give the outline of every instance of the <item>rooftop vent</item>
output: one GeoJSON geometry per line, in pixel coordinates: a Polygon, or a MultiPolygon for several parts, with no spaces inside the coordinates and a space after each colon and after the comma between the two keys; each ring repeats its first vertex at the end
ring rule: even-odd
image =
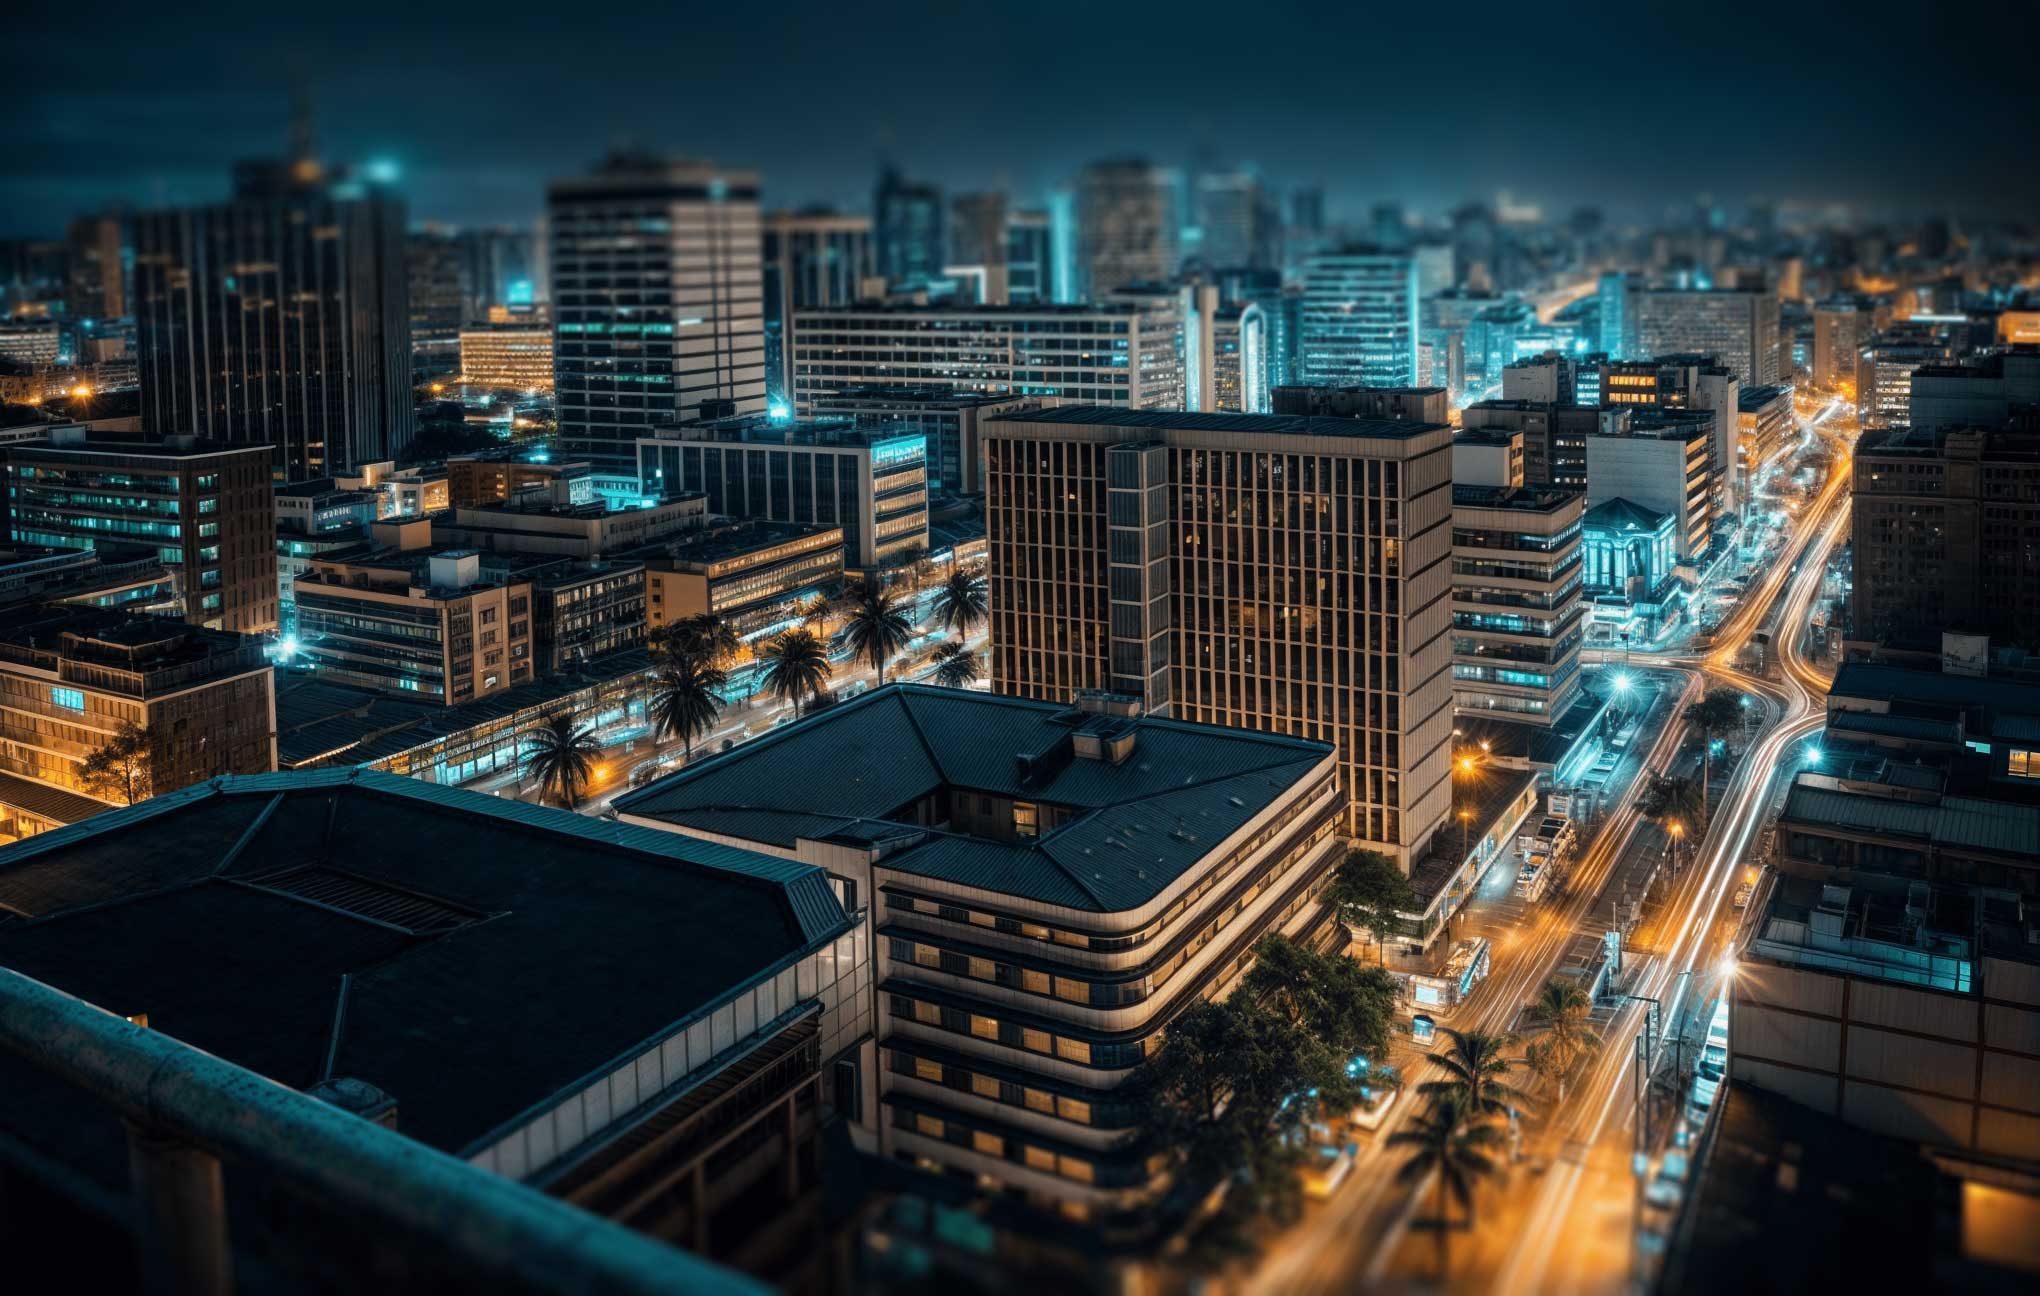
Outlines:
{"type": "Polygon", "coordinates": [[[323,864],[310,864],[246,880],[246,884],[292,896],[418,935],[440,935],[479,920],[485,915],[435,898],[373,880],[323,864]]]}

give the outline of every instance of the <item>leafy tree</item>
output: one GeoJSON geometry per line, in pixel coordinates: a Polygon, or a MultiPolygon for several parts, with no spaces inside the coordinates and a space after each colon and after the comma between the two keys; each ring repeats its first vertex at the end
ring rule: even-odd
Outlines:
{"type": "Polygon", "coordinates": [[[112,738],[88,754],[80,766],[79,779],[86,790],[105,799],[119,798],[122,804],[132,805],[153,795],[153,743],[147,731],[131,721],[123,721],[112,738]]]}
{"type": "Polygon", "coordinates": [[[677,735],[682,739],[685,759],[690,764],[693,738],[713,727],[725,704],[719,691],[727,682],[727,674],[706,659],[686,654],[672,656],[661,666],[655,679],[649,709],[656,739],[662,741],[677,735]]]}
{"type": "Polygon", "coordinates": [[[765,687],[781,701],[792,700],[796,715],[800,714],[803,700],[812,700],[821,695],[834,672],[822,641],[810,630],[795,628],[784,632],[768,643],[762,653],[764,663],[762,677],[765,687]]]}
{"type": "Polygon", "coordinates": [[[1428,1109],[1412,1118],[1408,1125],[1387,1136],[1385,1146],[1409,1149],[1409,1156],[1398,1172],[1398,1181],[1412,1186],[1435,1174],[1437,1186],[1437,1244],[1440,1281],[1447,1272],[1449,1207],[1448,1199],[1456,1199],[1466,1211],[1469,1227],[1473,1221],[1472,1190],[1476,1182],[1493,1174],[1498,1166],[1493,1154],[1503,1137],[1493,1124],[1476,1119],[1463,1096],[1446,1092],[1428,1109]]]}
{"type": "Polygon", "coordinates": [[[1544,1034],[1526,1053],[1526,1061],[1534,1072],[1547,1079],[1555,1078],[1559,1084],[1558,1097],[1563,1101],[1563,1080],[1577,1056],[1599,1045],[1599,1035],[1591,1025],[1592,999],[1577,982],[1565,977],[1554,977],[1546,982],[1538,997],[1529,1007],[1527,1015],[1532,1022],[1543,1029],[1544,1034]]]}
{"type": "Polygon", "coordinates": [[[536,724],[525,732],[519,775],[537,782],[542,798],[550,795],[568,810],[576,810],[594,778],[594,769],[601,750],[594,726],[581,726],[571,712],[560,712],[536,724]]]}
{"type": "Polygon", "coordinates": [[[1654,820],[1669,832],[1675,824],[1686,830],[1695,830],[1702,819],[1704,811],[1701,787],[1692,778],[1680,776],[1655,776],[1638,801],[1638,807],[1643,815],[1654,820]]]}
{"type": "Polygon", "coordinates": [[[935,653],[936,666],[934,676],[937,683],[946,687],[962,688],[977,680],[981,674],[978,654],[959,643],[949,642],[940,646],[935,653]]]}
{"type": "Polygon", "coordinates": [[[863,583],[853,597],[845,623],[844,640],[854,655],[868,661],[877,673],[879,686],[884,687],[885,661],[903,649],[913,636],[911,623],[893,593],[874,581],[863,583]]]}
{"type": "Polygon", "coordinates": [[[1509,1074],[1519,1063],[1505,1056],[1505,1050],[1517,1041],[1513,1034],[1445,1029],[1451,1043],[1449,1050],[1433,1059],[1447,1074],[1447,1079],[1428,1081],[1418,1087],[1420,1093],[1440,1099],[1456,1097],[1469,1118],[1506,1114],[1529,1105],[1527,1096],[1507,1082],[1509,1074]]]}
{"type": "Polygon", "coordinates": [[[1285,1016],[1291,1024],[1323,1043],[1333,1054],[1347,1062],[1360,1055],[1372,1060],[1386,1055],[1395,1013],[1396,986],[1384,969],[1362,965],[1343,952],[1322,954],[1279,934],[1265,937],[1255,946],[1255,964],[1242,980],[1242,990],[1285,1016]]]}
{"type": "Polygon", "coordinates": [[[654,652],[668,657],[693,656],[719,669],[726,669],[741,649],[741,640],[732,625],[711,613],[701,613],[671,623],[659,632],[653,643],[654,652]]]}
{"type": "Polygon", "coordinates": [[[817,593],[804,600],[799,606],[799,615],[804,626],[810,629],[819,629],[825,625],[833,607],[830,599],[825,594],[817,593]]]}
{"type": "Polygon", "coordinates": [[[1408,881],[1392,859],[1378,851],[1356,849],[1348,852],[1335,871],[1330,890],[1330,898],[1373,935],[1385,963],[1385,937],[1399,927],[1398,913],[1419,911],[1421,903],[1408,881]]]}
{"type": "Polygon", "coordinates": [[[957,568],[952,572],[934,596],[933,611],[940,624],[950,631],[965,637],[986,620],[988,613],[988,590],[985,576],[957,568]]]}
{"type": "Polygon", "coordinates": [[[1695,826],[1705,825],[1706,817],[1706,790],[1711,784],[1712,741],[1740,725],[1742,721],[1742,694],[1734,688],[1718,687],[1709,690],[1702,698],[1688,705],[1683,713],[1685,721],[1701,732],[1702,742],[1703,776],[1701,786],[1701,814],[1695,826]]]}

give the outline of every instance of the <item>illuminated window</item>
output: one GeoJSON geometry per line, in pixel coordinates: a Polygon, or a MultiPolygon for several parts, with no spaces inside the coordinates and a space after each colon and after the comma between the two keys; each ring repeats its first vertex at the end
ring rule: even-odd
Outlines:
{"type": "Polygon", "coordinates": [[[916,1116],[916,1128],[917,1132],[931,1137],[940,1138],[944,1135],[944,1123],[939,1119],[924,1114],[916,1116]]]}
{"type": "Polygon", "coordinates": [[[1091,1050],[1088,1042],[1062,1037],[1057,1037],[1055,1053],[1064,1059],[1087,1064],[1091,1061],[1091,1050]]]}
{"type": "Polygon", "coordinates": [[[1065,1119],[1088,1125],[1091,1121],[1091,1108],[1087,1102],[1066,1097],[1057,1097],[1056,1102],[1056,1114],[1065,1119]]]}
{"type": "Polygon", "coordinates": [[[974,956],[969,958],[969,975],[974,978],[988,981],[994,980],[996,975],[995,966],[991,960],[974,956]]]}
{"type": "Polygon", "coordinates": [[[1051,1113],[1054,1109],[1054,1096],[1044,1091],[1030,1088],[1025,1090],[1025,1104],[1029,1109],[1046,1113],[1051,1113]]]}
{"type": "Polygon", "coordinates": [[[1051,993],[1051,979],[1049,975],[1039,971],[1022,969],[1021,982],[1024,989],[1034,993],[1047,994],[1051,993]]]}
{"type": "Polygon", "coordinates": [[[998,1022],[993,1018],[972,1014],[970,1024],[971,1033],[976,1037],[996,1041],[998,1037],[998,1022]]]}
{"type": "Polygon", "coordinates": [[[1089,1183],[1094,1180],[1094,1166],[1089,1162],[1067,1156],[1057,1157],[1057,1169],[1064,1176],[1080,1182],[1089,1183]]]}
{"type": "Polygon", "coordinates": [[[2040,779],[2040,753],[2029,749],[2013,749],[2008,752],[2008,772],[2011,777],[2029,779],[2040,779]]]}
{"type": "Polygon", "coordinates": [[[979,1096],[996,1100],[999,1096],[1000,1090],[999,1082],[995,1079],[986,1075],[972,1074],[971,1083],[972,1092],[979,1096]]]}
{"type": "Polygon", "coordinates": [[[920,1058],[915,1058],[915,1075],[920,1079],[936,1083],[942,1083],[944,1075],[944,1069],[941,1064],[920,1058]]]}
{"type": "Polygon", "coordinates": [[[52,687],[51,692],[51,700],[54,705],[81,712],[86,709],[85,696],[81,690],[64,687],[52,687]]]}
{"type": "Polygon", "coordinates": [[[1027,1145],[1024,1149],[1025,1164],[1030,1168],[1053,1172],[1056,1168],[1056,1157],[1047,1150],[1027,1145]]]}
{"type": "Polygon", "coordinates": [[[975,1151],[989,1156],[1003,1158],[1005,1153],[1003,1137],[981,1132],[972,1132],[972,1146],[975,1151]]]}
{"type": "Polygon", "coordinates": [[[914,1014],[916,1021],[926,1024],[936,1025],[940,1023],[940,1011],[935,1005],[921,1001],[916,1001],[914,1005],[914,1014]]]}
{"type": "Polygon", "coordinates": [[[1025,1028],[1022,1034],[1023,1046],[1032,1051],[1047,1053],[1052,1051],[1052,1038],[1047,1032],[1029,1028],[1025,1028]]]}

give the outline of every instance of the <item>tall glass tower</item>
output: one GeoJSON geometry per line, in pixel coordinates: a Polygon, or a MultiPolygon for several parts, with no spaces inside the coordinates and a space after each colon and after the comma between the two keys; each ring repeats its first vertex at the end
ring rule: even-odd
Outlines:
{"type": "Polygon", "coordinates": [[[1418,282],[1416,264],[1411,256],[1366,247],[1311,257],[1306,263],[1301,311],[1299,378],[1307,385],[1405,387],[1416,385],[1418,369],[1418,282]]]}

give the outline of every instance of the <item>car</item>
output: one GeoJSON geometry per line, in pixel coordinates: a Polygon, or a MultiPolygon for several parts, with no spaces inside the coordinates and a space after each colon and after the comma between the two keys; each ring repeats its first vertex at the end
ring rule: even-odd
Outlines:
{"type": "Polygon", "coordinates": [[[1696,1068],[1697,1074],[1718,1084],[1725,1073],[1727,1057],[1725,1048],[1721,1045],[1709,1043],[1704,1050],[1696,1068]]]}
{"type": "Polygon", "coordinates": [[[1355,1145],[1348,1144],[1341,1146],[1316,1145],[1309,1149],[1307,1163],[1302,1171],[1303,1188],[1307,1196],[1317,1200],[1324,1200],[1330,1197],[1349,1176],[1354,1164],[1356,1149],[1355,1145]]]}

